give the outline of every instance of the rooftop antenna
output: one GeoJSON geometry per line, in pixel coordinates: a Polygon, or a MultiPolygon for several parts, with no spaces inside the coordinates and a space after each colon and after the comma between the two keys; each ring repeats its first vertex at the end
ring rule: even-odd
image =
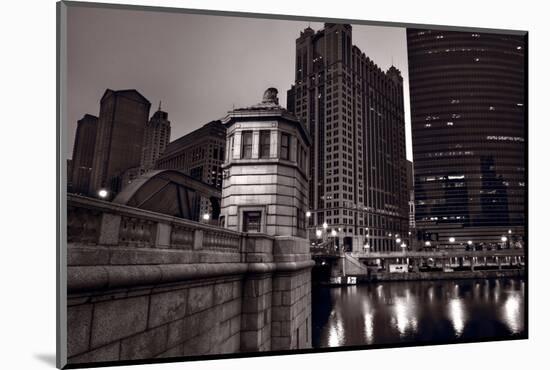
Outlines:
{"type": "Polygon", "coordinates": [[[161,111],[161,100],[159,100],[158,112],[159,111],[161,111]]]}

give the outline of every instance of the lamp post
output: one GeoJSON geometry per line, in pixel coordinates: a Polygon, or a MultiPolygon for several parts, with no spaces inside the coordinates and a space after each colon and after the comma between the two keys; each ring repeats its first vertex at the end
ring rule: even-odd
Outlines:
{"type": "Polygon", "coordinates": [[[365,253],[368,253],[370,250],[370,244],[368,242],[364,245],[363,249],[364,248],[365,253]]]}
{"type": "Polygon", "coordinates": [[[504,248],[505,245],[507,245],[508,238],[506,236],[502,236],[501,239],[502,245],[503,243],[502,247],[504,248]]]}
{"type": "Polygon", "coordinates": [[[109,192],[105,189],[100,189],[97,194],[98,194],[98,197],[102,199],[107,199],[109,195],[109,192]]]}

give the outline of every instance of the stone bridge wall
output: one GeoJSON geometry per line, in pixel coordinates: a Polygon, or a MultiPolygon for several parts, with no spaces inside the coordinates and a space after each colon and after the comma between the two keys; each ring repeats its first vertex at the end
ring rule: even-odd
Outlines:
{"type": "Polygon", "coordinates": [[[135,359],[311,348],[311,258],[307,241],[301,239],[244,234],[128,207],[77,196],[68,196],[67,312],[68,362],[72,364],[135,359]]]}

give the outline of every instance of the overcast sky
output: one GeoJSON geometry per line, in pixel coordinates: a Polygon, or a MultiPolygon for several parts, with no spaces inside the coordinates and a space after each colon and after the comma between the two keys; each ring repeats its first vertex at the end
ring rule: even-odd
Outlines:
{"type": "MultiPolygon", "coordinates": [[[[258,103],[266,89],[272,86],[278,89],[280,104],[286,107],[286,91],[294,81],[295,51],[295,40],[308,23],[303,21],[274,20],[141,11],[68,7],[68,106],[69,142],[67,156],[71,157],[77,121],[85,114],[99,115],[99,101],[105,90],[136,89],[151,102],[151,116],[162,100],[162,109],[168,113],[172,128],[171,137],[172,141],[212,120],[221,118],[231,109],[258,103]]],[[[404,28],[353,25],[352,42],[385,71],[393,64],[402,72],[405,83],[405,108],[407,139],[407,158],[412,158],[408,88],[406,34],[404,28]]],[[[323,23],[311,23],[313,30],[323,29],[323,23]]]]}

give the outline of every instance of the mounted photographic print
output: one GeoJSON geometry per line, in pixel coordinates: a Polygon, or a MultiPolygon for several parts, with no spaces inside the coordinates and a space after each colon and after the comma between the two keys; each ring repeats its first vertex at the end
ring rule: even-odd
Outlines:
{"type": "Polygon", "coordinates": [[[379,348],[520,339],[527,339],[527,32],[407,24],[73,2],[59,2],[58,7],[58,205],[58,366],[67,368],[379,348]]]}

